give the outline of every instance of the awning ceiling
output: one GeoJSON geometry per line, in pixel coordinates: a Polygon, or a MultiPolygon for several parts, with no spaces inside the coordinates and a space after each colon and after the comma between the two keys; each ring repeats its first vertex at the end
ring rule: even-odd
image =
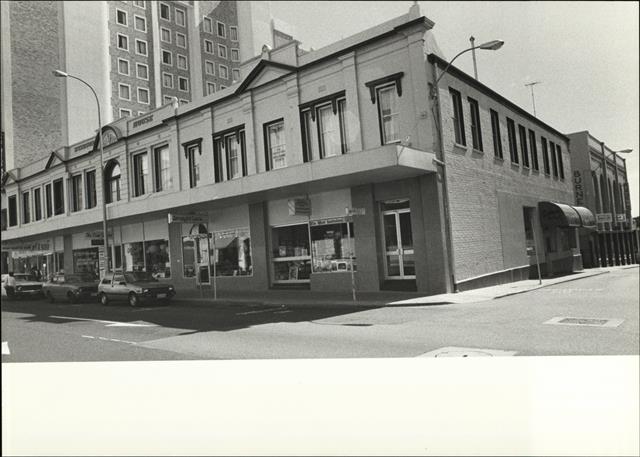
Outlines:
{"type": "Polygon", "coordinates": [[[596,224],[594,215],[590,210],[584,207],[575,207],[570,205],[559,203],[542,201],[538,203],[539,213],[540,213],[541,225],[546,226],[573,227],[579,227],[594,228],[596,224]]]}

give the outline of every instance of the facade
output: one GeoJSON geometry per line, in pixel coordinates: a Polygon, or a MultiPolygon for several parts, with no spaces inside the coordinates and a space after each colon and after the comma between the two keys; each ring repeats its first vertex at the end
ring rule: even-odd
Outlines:
{"type": "Polygon", "coordinates": [[[97,136],[54,150],[49,157],[9,172],[3,182],[7,197],[8,223],[2,238],[10,269],[19,270],[42,264],[46,274],[56,270],[102,272],[108,257],[110,268],[149,271],[180,289],[215,283],[219,289],[296,287],[319,291],[350,290],[352,270],[358,291],[413,290],[433,294],[530,277],[539,262],[542,273],[550,275],[582,268],[577,228],[590,223],[587,209],[573,207],[568,138],[453,67],[434,90],[435,76],[446,63],[429,49],[431,23],[414,4],[409,13],[315,51],[303,52],[295,40],[273,49],[265,48],[260,58],[248,63],[239,82],[184,106],[175,101],[135,118],[121,118],[103,128],[104,174],[101,170],[97,136]],[[101,203],[105,197],[108,222],[108,255],[103,252],[101,203]]]}
{"type": "Polygon", "coordinates": [[[637,263],[638,241],[634,231],[626,163],[623,157],[586,131],[580,131],[568,135],[571,141],[571,155],[576,204],[588,207],[597,217],[597,229],[593,231],[581,231],[581,245],[585,268],[599,267],[637,263]]]}

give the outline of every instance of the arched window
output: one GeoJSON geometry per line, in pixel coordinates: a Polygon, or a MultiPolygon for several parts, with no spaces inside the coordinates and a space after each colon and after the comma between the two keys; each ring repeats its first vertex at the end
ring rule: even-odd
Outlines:
{"type": "Polygon", "coordinates": [[[105,168],[105,190],[106,202],[110,203],[118,201],[121,199],[120,190],[120,182],[121,174],[120,167],[117,161],[114,160],[109,162],[105,168]]]}

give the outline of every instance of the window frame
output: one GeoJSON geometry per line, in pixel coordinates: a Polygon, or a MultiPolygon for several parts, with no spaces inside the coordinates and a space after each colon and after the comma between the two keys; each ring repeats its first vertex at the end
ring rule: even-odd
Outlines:
{"type": "Polygon", "coordinates": [[[117,61],[118,63],[117,68],[118,74],[126,76],[130,76],[130,63],[128,59],[120,58],[118,58],[117,61]],[[126,62],[127,73],[124,73],[121,71],[120,64],[124,62],[125,64],[126,62]]]}
{"type": "Polygon", "coordinates": [[[119,108],[119,118],[130,117],[132,116],[132,112],[130,109],[124,108],[119,108]]]}
{"type": "Polygon", "coordinates": [[[512,164],[519,165],[519,159],[517,147],[517,133],[515,124],[514,120],[507,117],[507,125],[508,141],[510,156],[510,160],[512,164]]]}
{"type": "Polygon", "coordinates": [[[230,26],[229,29],[229,36],[230,40],[234,42],[238,42],[239,41],[238,34],[238,27],[236,26],[230,26]],[[235,34],[235,39],[234,37],[235,34]]]}
{"type": "Polygon", "coordinates": [[[553,177],[557,178],[559,177],[557,159],[555,151],[556,149],[555,144],[553,141],[549,140],[549,147],[551,154],[551,163],[553,175],[553,177]]]}
{"type": "Polygon", "coordinates": [[[173,53],[170,51],[162,48],[161,53],[161,63],[162,65],[173,66],[173,53]],[[165,56],[169,56],[169,63],[165,62],[165,56]]]}
{"type": "Polygon", "coordinates": [[[233,62],[240,62],[240,57],[239,52],[240,52],[238,48],[231,48],[230,51],[230,60],[233,62]],[[234,58],[234,51],[236,55],[236,58],[234,58]]]}
{"type": "MultiPolygon", "coordinates": [[[[387,140],[386,136],[386,132],[384,128],[384,118],[380,101],[380,93],[383,91],[389,91],[394,98],[396,98],[396,105],[399,105],[398,101],[398,97],[396,97],[397,85],[394,81],[390,83],[382,84],[375,87],[375,96],[377,108],[380,134],[381,145],[393,144],[397,144],[401,142],[401,137],[394,140],[387,140]]],[[[395,120],[395,126],[399,133],[400,124],[398,119],[400,114],[399,106],[398,106],[398,112],[389,115],[390,119],[395,120]]]]}
{"type": "Polygon", "coordinates": [[[556,143],[557,162],[559,174],[559,178],[563,180],[565,179],[564,166],[564,162],[562,156],[562,149],[560,144],[556,143]]]}
{"type": "Polygon", "coordinates": [[[541,145],[542,149],[543,159],[544,174],[548,176],[552,175],[551,174],[551,168],[548,147],[548,143],[546,138],[542,136],[541,137],[541,145]]]}
{"type": "Polygon", "coordinates": [[[34,222],[39,221],[43,219],[42,202],[42,187],[36,187],[32,189],[33,197],[33,216],[34,222]]]}
{"type": "Polygon", "coordinates": [[[134,14],[134,30],[145,33],[147,32],[147,24],[146,17],[144,17],[140,15],[134,14]],[[141,20],[144,25],[144,29],[138,28],[138,20],[141,20]]]}
{"type": "Polygon", "coordinates": [[[227,37],[226,28],[226,24],[220,21],[216,21],[216,25],[215,32],[217,37],[224,38],[226,39],[227,37]],[[221,35],[220,32],[220,24],[222,27],[223,32],[221,35]]]}
{"type": "Polygon", "coordinates": [[[537,142],[536,138],[535,131],[531,129],[528,129],[529,142],[531,158],[532,168],[535,171],[539,172],[539,164],[537,146],[537,142]]]}
{"type": "Polygon", "coordinates": [[[116,34],[116,48],[122,50],[129,52],[129,36],[119,32],[117,33],[116,34]],[[120,44],[120,38],[124,38],[124,39],[126,43],[126,47],[121,47],[120,44]]]}
{"type": "Polygon", "coordinates": [[[174,17],[175,21],[174,21],[178,26],[185,27],[186,25],[186,11],[181,8],[174,7],[174,17]],[[181,22],[177,19],[181,17],[182,18],[181,22]]]}
{"type": "Polygon", "coordinates": [[[91,209],[97,206],[97,173],[95,169],[90,170],[86,170],[84,173],[85,199],[85,209],[91,209]],[[88,176],[92,176],[91,180],[88,176]]]}
{"type": "Polygon", "coordinates": [[[207,16],[203,16],[203,32],[206,33],[212,34],[214,33],[213,26],[213,20],[207,16]],[[205,25],[208,24],[208,27],[205,25]]]}
{"type": "Polygon", "coordinates": [[[265,161],[265,167],[267,171],[279,169],[288,167],[287,166],[286,129],[285,128],[284,118],[280,118],[263,124],[264,145],[265,161]],[[282,135],[284,142],[275,146],[271,145],[270,129],[282,124],[282,135]],[[282,154],[284,159],[284,165],[278,167],[274,167],[273,151],[275,147],[279,147],[283,145],[283,150],[282,154]]]}
{"type": "Polygon", "coordinates": [[[148,42],[145,40],[141,40],[143,39],[136,38],[135,41],[135,54],[138,55],[148,57],[148,42]],[[144,44],[144,50],[145,52],[143,53],[139,51],[139,44],[144,44]]]}
{"type": "Polygon", "coordinates": [[[137,7],[142,9],[146,9],[146,2],[143,0],[134,1],[136,0],[132,1],[133,5],[137,7]],[[139,4],[142,3],[142,5],[139,4]]]}
{"type": "Polygon", "coordinates": [[[20,218],[19,213],[18,205],[17,194],[7,196],[7,221],[8,227],[13,227],[18,226],[20,218]],[[12,205],[13,207],[13,215],[12,212],[12,205]]]}
{"type": "Polygon", "coordinates": [[[188,59],[186,55],[180,54],[176,54],[176,68],[183,70],[188,70],[188,59]],[[180,64],[181,58],[184,62],[184,67],[180,66],[180,64]]]}
{"type": "Polygon", "coordinates": [[[474,150],[479,152],[483,152],[482,130],[481,125],[480,113],[479,108],[478,101],[471,97],[467,97],[469,105],[470,113],[471,126],[472,140],[472,146],[474,150]]]}
{"type": "Polygon", "coordinates": [[[21,223],[24,225],[31,223],[31,190],[21,191],[21,208],[22,206],[21,215],[21,223]]]}
{"type": "Polygon", "coordinates": [[[69,194],[70,202],[70,212],[75,213],[83,210],[83,196],[82,192],[83,186],[83,178],[82,173],[78,173],[71,176],[69,180],[70,184],[70,190],[69,194]]]}
{"type": "Polygon", "coordinates": [[[526,128],[522,125],[518,123],[518,131],[520,147],[523,168],[530,169],[530,161],[528,147],[528,141],[526,128]]]}
{"type": "Polygon", "coordinates": [[[115,18],[115,23],[118,25],[126,27],[128,26],[128,12],[124,10],[117,8],[116,7],[115,18]],[[123,23],[119,21],[119,13],[123,13],[125,21],[123,23]]]}
{"type": "Polygon", "coordinates": [[[215,63],[209,60],[205,60],[204,70],[206,75],[211,75],[215,76],[215,63]],[[212,72],[208,72],[209,68],[213,69],[212,70],[212,72]]]}
{"type": "Polygon", "coordinates": [[[200,180],[200,175],[199,171],[200,163],[197,156],[202,154],[202,137],[194,140],[182,144],[188,165],[187,167],[189,180],[189,188],[193,189],[197,187],[200,180]]]}
{"type": "Polygon", "coordinates": [[[153,192],[161,192],[169,190],[171,186],[171,182],[169,146],[168,144],[161,144],[153,147],[153,192]],[[158,154],[162,152],[166,153],[167,162],[169,166],[166,169],[162,168],[163,160],[158,154]],[[164,172],[164,171],[166,171],[166,176],[164,172]]]}
{"type": "Polygon", "coordinates": [[[159,7],[158,5],[159,11],[158,16],[163,20],[167,21],[171,21],[171,9],[169,4],[163,2],[159,2],[159,7]],[[163,5],[166,9],[168,16],[167,18],[163,17],[162,13],[162,9],[163,5]]]}
{"type": "Polygon", "coordinates": [[[210,95],[215,93],[216,91],[216,86],[214,82],[206,81],[207,95],[210,95]],[[212,86],[213,90],[211,91],[209,90],[212,86]]]}
{"type": "Polygon", "coordinates": [[[189,92],[189,82],[188,78],[182,76],[178,76],[178,91],[185,92],[189,92]],[[184,81],[186,84],[186,89],[183,89],[180,84],[184,81]]]}
{"type": "Polygon", "coordinates": [[[240,81],[241,77],[240,76],[240,70],[236,68],[232,68],[231,73],[232,71],[232,79],[231,77],[232,82],[235,82],[240,81]],[[237,78],[236,76],[237,74],[237,78]]]}
{"type": "Polygon", "coordinates": [[[45,188],[44,196],[45,202],[45,218],[49,218],[53,217],[54,213],[53,208],[53,187],[51,182],[45,184],[44,188],[45,188]]]}
{"type": "Polygon", "coordinates": [[[164,88],[173,89],[174,87],[174,83],[173,74],[168,72],[162,72],[162,87],[164,88]],[[171,84],[169,85],[165,84],[165,78],[169,76],[171,84]]]}
{"type": "Polygon", "coordinates": [[[176,38],[175,42],[176,46],[183,49],[187,49],[188,45],[187,37],[185,34],[178,32],[176,32],[176,38]],[[184,45],[180,44],[180,42],[179,38],[182,38],[184,42],[184,45]]]}
{"type": "Polygon", "coordinates": [[[228,59],[228,49],[225,45],[218,43],[217,48],[217,53],[218,57],[226,59],[228,59]]]}
{"type": "Polygon", "coordinates": [[[498,158],[503,160],[503,151],[501,138],[500,125],[499,115],[497,111],[490,109],[490,115],[492,127],[492,134],[494,150],[494,157],[498,158]]]}
{"type": "Polygon", "coordinates": [[[160,41],[166,43],[171,44],[172,42],[172,33],[170,29],[165,27],[160,27],[160,41]],[[165,32],[168,36],[168,40],[167,41],[164,37],[165,32]]]}
{"type": "Polygon", "coordinates": [[[139,151],[131,155],[133,190],[133,198],[140,197],[150,192],[149,185],[150,178],[149,173],[149,159],[147,151],[139,151]]]}
{"type": "Polygon", "coordinates": [[[227,66],[222,64],[218,64],[218,77],[222,79],[229,80],[229,69],[227,66]],[[224,72],[226,73],[226,77],[221,74],[223,73],[222,70],[224,67],[224,72]]]}
{"type": "Polygon", "coordinates": [[[66,214],[65,197],[65,184],[63,178],[58,178],[52,181],[52,182],[53,216],[57,216],[66,214]],[[56,206],[56,184],[60,183],[60,190],[61,194],[60,197],[61,207],[56,206]],[[57,211],[60,207],[60,212],[57,211]]]}
{"type": "Polygon", "coordinates": [[[149,79],[149,72],[148,65],[140,62],[136,62],[136,78],[141,80],[148,81],[149,79]],[[146,77],[142,77],[141,78],[139,68],[144,66],[146,74],[146,77]]]}
{"type": "Polygon", "coordinates": [[[449,86],[449,91],[451,98],[453,117],[452,116],[454,135],[454,143],[466,147],[466,136],[464,124],[464,113],[462,103],[462,96],[459,91],[449,86]]]}
{"type": "Polygon", "coordinates": [[[140,104],[148,105],[151,103],[150,96],[150,90],[147,88],[141,87],[137,87],[137,102],[140,104]],[[147,96],[146,95],[147,100],[146,102],[141,100],[140,93],[142,92],[146,92],[147,96]]]}
{"type": "Polygon", "coordinates": [[[131,101],[131,85],[126,83],[119,82],[118,85],[118,96],[120,100],[131,101]],[[122,93],[121,88],[124,88],[122,87],[126,87],[128,92],[128,98],[126,98],[122,97],[122,93]]]}
{"type": "Polygon", "coordinates": [[[214,42],[210,40],[206,39],[203,40],[204,47],[204,51],[205,53],[215,55],[215,51],[214,42]],[[210,47],[210,51],[209,49],[210,47]]]}

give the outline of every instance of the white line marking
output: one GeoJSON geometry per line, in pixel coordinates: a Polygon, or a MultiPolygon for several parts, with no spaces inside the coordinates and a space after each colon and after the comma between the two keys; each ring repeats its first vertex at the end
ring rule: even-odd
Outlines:
{"type": "Polygon", "coordinates": [[[10,351],[9,349],[8,342],[2,342],[2,355],[10,355],[10,351]]]}
{"type": "Polygon", "coordinates": [[[88,338],[93,339],[96,337],[85,335],[80,335],[84,338],[88,338]]]}
{"type": "Polygon", "coordinates": [[[107,324],[106,326],[111,327],[151,327],[156,326],[156,324],[142,323],[130,323],[113,321],[82,318],[75,317],[55,316],[49,316],[52,318],[64,319],[73,320],[84,321],[97,322],[107,324]]]}
{"type": "Polygon", "coordinates": [[[579,327],[589,326],[592,327],[615,328],[622,324],[625,321],[622,319],[600,318],[579,318],[564,316],[559,317],[555,317],[543,323],[545,324],[556,325],[561,325],[579,327]],[[584,320],[584,322],[577,323],[575,322],[560,322],[566,319],[577,320],[584,320]],[[607,321],[604,323],[595,322],[593,323],[588,323],[587,320],[602,321],[607,321]]]}
{"type": "Polygon", "coordinates": [[[511,356],[515,355],[518,351],[508,351],[492,349],[480,348],[454,347],[444,347],[416,356],[419,357],[434,357],[438,358],[443,357],[492,357],[511,356]]]}
{"type": "Polygon", "coordinates": [[[123,340],[109,338],[103,337],[97,337],[86,335],[81,335],[82,337],[87,338],[93,339],[97,339],[105,341],[117,342],[129,344],[136,344],[138,343],[134,342],[123,340]]]}
{"type": "Polygon", "coordinates": [[[283,311],[277,311],[273,313],[275,314],[279,314],[290,313],[293,311],[291,310],[287,310],[283,311]]]}
{"type": "Polygon", "coordinates": [[[240,313],[236,313],[236,315],[244,315],[261,313],[270,312],[274,311],[274,308],[270,308],[272,309],[261,310],[251,311],[240,313]]]}

